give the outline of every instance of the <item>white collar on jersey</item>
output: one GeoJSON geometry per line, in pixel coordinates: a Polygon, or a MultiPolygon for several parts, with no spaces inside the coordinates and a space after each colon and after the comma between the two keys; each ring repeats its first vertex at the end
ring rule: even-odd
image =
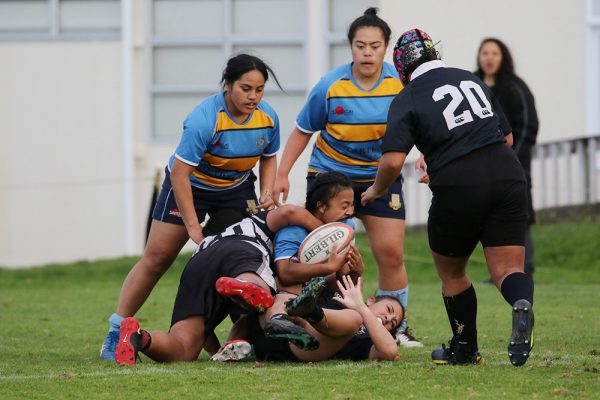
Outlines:
{"type": "Polygon", "coordinates": [[[411,78],[411,80],[413,80],[427,72],[433,69],[440,68],[444,68],[447,66],[446,65],[443,61],[439,60],[434,60],[422,64],[415,69],[412,73],[411,78]]]}

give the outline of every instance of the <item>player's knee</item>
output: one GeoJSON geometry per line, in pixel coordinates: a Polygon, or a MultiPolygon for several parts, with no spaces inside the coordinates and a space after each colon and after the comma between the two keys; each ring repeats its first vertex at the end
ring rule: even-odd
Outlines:
{"type": "Polygon", "coordinates": [[[392,271],[397,270],[403,268],[404,264],[404,255],[402,249],[398,249],[397,247],[391,247],[389,248],[383,248],[379,253],[377,258],[380,271],[381,270],[385,270],[392,271]]]}
{"type": "Polygon", "coordinates": [[[171,265],[174,261],[174,257],[168,252],[157,250],[153,250],[155,251],[146,252],[143,257],[141,261],[143,265],[144,271],[149,275],[158,276],[162,276],[164,273],[171,265]]]}

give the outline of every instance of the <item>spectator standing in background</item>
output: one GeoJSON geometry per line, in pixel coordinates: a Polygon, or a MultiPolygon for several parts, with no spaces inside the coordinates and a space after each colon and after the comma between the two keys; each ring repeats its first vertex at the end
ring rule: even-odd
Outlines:
{"type": "Polygon", "coordinates": [[[513,147],[525,172],[528,186],[528,226],[526,234],[525,251],[525,273],[533,278],[534,266],[534,246],[531,234],[530,225],[535,222],[535,213],[533,209],[531,191],[531,164],[532,150],[536,142],[539,124],[533,96],[525,82],[515,74],[513,61],[510,51],[503,42],[495,38],[486,38],[481,42],[478,53],[476,74],[489,87],[500,104],[509,123],[512,128],[513,138],[513,147]]]}

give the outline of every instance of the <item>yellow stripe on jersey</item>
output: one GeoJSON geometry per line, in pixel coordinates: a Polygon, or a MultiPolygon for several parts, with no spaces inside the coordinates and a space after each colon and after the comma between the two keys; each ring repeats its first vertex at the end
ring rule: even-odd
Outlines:
{"type": "Polygon", "coordinates": [[[222,179],[213,177],[196,170],[193,170],[192,173],[193,175],[204,183],[211,186],[220,187],[226,188],[234,185],[242,180],[247,175],[243,175],[243,176],[234,180],[222,179]]]}
{"type": "Polygon", "coordinates": [[[326,155],[334,160],[347,165],[358,166],[377,166],[380,161],[365,161],[352,158],[342,154],[338,152],[330,146],[322,139],[321,135],[319,135],[316,141],[316,147],[326,155]]]}
{"type": "MultiPolygon", "coordinates": [[[[352,179],[351,178],[352,182],[363,183],[374,182],[375,180],[375,178],[372,178],[368,179],[352,179]]],[[[313,174],[318,174],[324,172],[310,167],[308,169],[308,173],[313,174]]]]}
{"type": "Polygon", "coordinates": [[[247,171],[255,167],[261,155],[254,156],[250,157],[228,158],[222,157],[208,153],[205,153],[202,158],[213,167],[225,170],[234,171],[241,171],[239,172],[247,171]]]}
{"type": "Polygon", "coordinates": [[[334,138],[341,141],[352,142],[372,141],[380,139],[385,136],[386,128],[386,124],[353,125],[343,124],[333,124],[328,122],[325,127],[327,132],[334,138]]]}
{"type": "Polygon", "coordinates": [[[366,92],[360,89],[350,80],[344,79],[336,81],[329,89],[327,93],[327,98],[336,97],[355,97],[378,96],[396,96],[403,88],[402,84],[398,79],[389,77],[390,78],[384,78],[382,82],[374,89],[372,91],[366,92]]]}
{"type": "Polygon", "coordinates": [[[256,129],[265,128],[274,128],[274,121],[268,114],[257,108],[253,113],[249,121],[243,124],[238,124],[229,117],[225,111],[220,111],[218,114],[217,123],[215,129],[216,132],[230,130],[256,129]]]}

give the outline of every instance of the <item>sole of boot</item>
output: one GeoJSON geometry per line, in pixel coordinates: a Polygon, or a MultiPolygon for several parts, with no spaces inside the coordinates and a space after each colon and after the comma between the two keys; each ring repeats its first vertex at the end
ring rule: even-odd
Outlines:
{"type": "Polygon", "coordinates": [[[263,312],[274,304],[274,298],[268,291],[263,289],[254,283],[241,281],[234,278],[222,277],[217,280],[215,285],[218,293],[226,297],[234,297],[242,300],[245,305],[251,309],[254,309],[260,312],[263,312]]]}
{"type": "Polygon", "coordinates": [[[124,365],[135,366],[137,353],[131,341],[132,335],[139,332],[139,322],[134,318],[129,317],[123,320],[121,324],[119,341],[116,347],[115,356],[116,363],[119,365],[124,365]]]}
{"type": "Polygon", "coordinates": [[[513,305],[512,318],[512,331],[508,346],[508,354],[511,364],[515,366],[523,366],[527,361],[534,344],[534,317],[531,305],[527,300],[519,300],[513,305]]]}

